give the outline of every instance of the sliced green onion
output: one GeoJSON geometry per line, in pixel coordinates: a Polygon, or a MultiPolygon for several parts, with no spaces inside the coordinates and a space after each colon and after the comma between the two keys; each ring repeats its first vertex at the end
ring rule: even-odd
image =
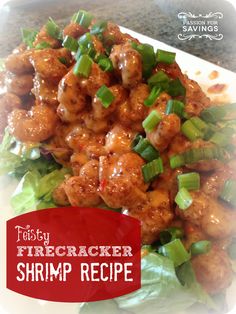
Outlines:
{"type": "Polygon", "coordinates": [[[190,251],[193,256],[201,254],[205,254],[209,252],[211,249],[211,242],[206,240],[202,240],[194,243],[193,242],[190,248],[190,251]]]}
{"type": "Polygon", "coordinates": [[[87,48],[91,47],[93,44],[93,42],[92,35],[88,32],[86,33],[80,37],[78,42],[79,44],[80,45],[81,45],[87,48]]]}
{"type": "Polygon", "coordinates": [[[113,65],[111,60],[107,57],[105,58],[103,58],[98,61],[98,64],[101,69],[106,72],[110,72],[113,71],[113,65]]]}
{"type": "Polygon", "coordinates": [[[78,61],[78,60],[81,56],[85,54],[89,56],[90,58],[94,59],[97,53],[95,49],[92,47],[94,46],[92,46],[88,48],[84,46],[80,45],[79,44],[79,49],[78,49],[76,54],[75,55],[75,60],[78,61]]]}
{"type": "Polygon", "coordinates": [[[176,53],[171,52],[162,50],[160,49],[159,48],[156,54],[156,58],[157,62],[161,62],[169,64],[171,64],[176,61],[175,60],[176,53]]]}
{"type": "Polygon", "coordinates": [[[155,179],[159,174],[163,173],[163,165],[162,160],[159,156],[159,158],[155,159],[152,161],[142,166],[142,172],[144,180],[147,183],[155,179]]]}
{"type": "Polygon", "coordinates": [[[104,32],[104,31],[107,27],[107,22],[105,21],[101,21],[96,23],[91,27],[90,33],[94,35],[100,34],[104,32]]]}
{"type": "Polygon", "coordinates": [[[204,138],[203,139],[207,141],[214,135],[214,133],[218,131],[220,129],[217,126],[211,123],[207,123],[208,128],[205,132],[204,134],[204,138]]]}
{"type": "Polygon", "coordinates": [[[197,117],[194,117],[190,118],[190,120],[196,128],[200,131],[205,134],[205,133],[208,129],[209,127],[203,120],[196,116],[197,117]]]}
{"type": "Polygon", "coordinates": [[[230,245],[227,250],[229,255],[232,260],[236,260],[236,240],[234,237],[230,245]]]}
{"type": "Polygon", "coordinates": [[[185,161],[184,155],[180,154],[179,155],[175,155],[170,157],[170,165],[172,169],[178,168],[184,166],[186,162],[185,161]]]}
{"type": "Polygon", "coordinates": [[[177,267],[184,263],[185,262],[189,261],[191,257],[191,254],[188,253],[180,239],[175,239],[175,240],[164,245],[159,248],[158,252],[163,255],[167,257],[173,261],[174,262],[174,266],[177,267]]]}
{"type": "Polygon", "coordinates": [[[222,190],[220,194],[220,198],[226,202],[233,206],[236,206],[236,180],[235,180],[230,179],[226,181],[222,190]]]}
{"type": "Polygon", "coordinates": [[[159,123],[162,119],[161,115],[158,111],[154,110],[146,117],[147,118],[143,121],[142,125],[146,132],[151,132],[159,123]]]}
{"type": "Polygon", "coordinates": [[[152,87],[156,85],[160,85],[159,84],[164,82],[167,83],[170,81],[169,77],[162,71],[158,71],[157,73],[151,76],[148,80],[148,84],[151,88],[152,87]]]}
{"type": "Polygon", "coordinates": [[[184,107],[184,103],[180,101],[171,99],[169,100],[168,100],[166,108],[166,113],[167,115],[172,113],[176,114],[181,118],[183,117],[184,107]]]}
{"type": "Polygon", "coordinates": [[[39,32],[29,29],[27,29],[21,28],[22,41],[30,48],[33,48],[33,42],[34,42],[36,37],[38,33],[39,32]]]}
{"type": "Polygon", "coordinates": [[[160,94],[161,92],[161,87],[155,86],[154,86],[151,91],[149,95],[144,101],[144,105],[149,107],[153,105],[160,94]]]}
{"type": "Polygon", "coordinates": [[[85,55],[82,55],[78,60],[75,65],[74,68],[73,73],[78,76],[81,76],[88,77],[90,74],[93,61],[92,60],[89,56],[85,55]]]}
{"type": "Polygon", "coordinates": [[[66,58],[64,57],[58,57],[58,59],[62,64],[67,65],[68,65],[68,62],[66,58]]]}
{"type": "Polygon", "coordinates": [[[49,36],[50,35],[52,38],[62,40],[62,34],[59,27],[51,17],[50,17],[48,21],[45,26],[46,28],[46,30],[49,36]]]}
{"type": "Polygon", "coordinates": [[[196,148],[188,150],[181,154],[175,155],[170,158],[170,165],[172,169],[173,169],[189,164],[195,163],[199,161],[216,159],[217,160],[225,161],[225,156],[224,152],[221,148],[216,146],[215,146],[210,147],[196,148]]]}
{"type": "Polygon", "coordinates": [[[199,173],[193,172],[189,173],[183,174],[177,176],[178,184],[178,188],[181,189],[181,188],[185,188],[188,190],[199,190],[200,188],[200,177],[199,173]]]}
{"type": "Polygon", "coordinates": [[[186,88],[184,87],[179,79],[179,78],[172,80],[169,82],[169,86],[167,91],[169,95],[173,97],[180,96],[185,96],[186,92],[186,88]]]}
{"type": "Polygon", "coordinates": [[[108,87],[105,85],[104,85],[100,87],[96,94],[96,95],[98,98],[102,103],[103,107],[108,108],[111,104],[115,98],[115,97],[108,87]]]}
{"type": "Polygon", "coordinates": [[[44,42],[38,43],[35,47],[35,49],[38,50],[49,48],[51,48],[51,46],[48,42],[42,41],[44,42]]]}
{"type": "Polygon", "coordinates": [[[227,146],[230,142],[231,138],[231,136],[229,136],[229,135],[222,132],[218,132],[214,133],[212,137],[208,140],[211,142],[219,146],[223,147],[227,146]]]}
{"type": "Polygon", "coordinates": [[[183,238],[184,234],[183,229],[178,227],[171,227],[167,229],[160,232],[160,236],[159,236],[161,244],[163,245],[172,241],[179,238],[179,239],[183,238]]]}
{"type": "Polygon", "coordinates": [[[154,67],[156,63],[156,59],[153,47],[151,45],[147,44],[138,44],[133,42],[132,44],[131,44],[133,48],[139,52],[142,57],[143,76],[146,78],[150,76],[153,68],[154,67]]]}
{"type": "Polygon", "coordinates": [[[188,120],[184,122],[181,127],[181,131],[190,141],[194,141],[200,138],[203,138],[203,134],[200,130],[195,127],[193,123],[189,120],[188,120]]]}
{"type": "Polygon", "coordinates": [[[159,157],[159,153],[151,144],[146,138],[144,139],[141,135],[137,135],[139,136],[136,136],[132,143],[132,150],[139,154],[142,158],[149,162],[150,162],[153,160],[158,158],[159,157]]]}
{"type": "Polygon", "coordinates": [[[190,207],[193,201],[191,196],[187,189],[183,187],[178,192],[175,198],[175,201],[177,205],[178,205],[180,209],[185,210],[189,207],[190,207]]]}
{"type": "Polygon", "coordinates": [[[202,111],[201,110],[200,116],[204,121],[214,123],[218,122],[218,121],[223,119],[226,116],[227,112],[225,107],[223,106],[214,106],[207,108],[202,111]]]}
{"type": "Polygon", "coordinates": [[[79,45],[77,40],[72,37],[71,37],[67,35],[64,39],[62,45],[69,50],[75,52],[77,52],[79,45]]]}
{"type": "Polygon", "coordinates": [[[78,12],[72,17],[72,21],[75,23],[77,23],[85,28],[88,28],[91,23],[92,19],[93,19],[93,15],[88,12],[84,11],[85,10],[81,10],[78,12]]]}

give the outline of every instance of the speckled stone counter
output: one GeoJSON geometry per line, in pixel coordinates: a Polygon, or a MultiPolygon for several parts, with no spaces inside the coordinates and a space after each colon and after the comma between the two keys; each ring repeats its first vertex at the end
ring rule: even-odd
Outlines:
{"type": "Polygon", "coordinates": [[[236,60],[235,56],[236,46],[236,37],[235,33],[236,25],[236,14],[233,6],[223,0],[206,1],[184,0],[179,1],[175,0],[90,0],[83,1],[79,0],[70,0],[64,1],[58,0],[40,1],[28,1],[27,5],[22,0],[21,5],[13,6],[5,6],[0,9],[0,56],[4,58],[20,41],[20,27],[34,28],[38,28],[51,16],[62,24],[69,19],[74,12],[80,9],[90,10],[97,17],[103,19],[109,19],[119,24],[183,50],[236,72],[236,60]],[[177,17],[177,13],[182,11],[205,14],[211,12],[223,11],[224,17],[222,27],[224,38],[219,41],[203,38],[201,39],[197,38],[186,41],[180,41],[177,36],[181,29],[181,24],[177,17]]]}

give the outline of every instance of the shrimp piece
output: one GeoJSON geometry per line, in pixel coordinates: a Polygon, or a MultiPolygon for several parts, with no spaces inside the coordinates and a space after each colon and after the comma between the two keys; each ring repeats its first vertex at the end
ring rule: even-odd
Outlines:
{"type": "Polygon", "coordinates": [[[108,21],[106,29],[103,32],[103,40],[105,45],[110,46],[114,45],[122,44],[128,41],[129,40],[135,41],[135,42],[139,43],[139,41],[131,36],[132,35],[122,33],[120,30],[119,26],[113,23],[109,22],[108,21]]]}
{"type": "Polygon", "coordinates": [[[68,36],[72,37],[76,39],[78,38],[87,32],[88,32],[88,29],[85,28],[77,23],[71,22],[64,28],[63,33],[64,37],[68,36]]]}
{"type": "Polygon", "coordinates": [[[93,113],[94,118],[97,119],[103,119],[109,116],[116,111],[119,107],[127,98],[128,97],[127,92],[122,86],[117,84],[110,87],[109,88],[110,92],[111,91],[115,98],[111,104],[108,108],[104,108],[101,101],[100,101],[96,95],[95,96],[92,101],[93,113]]]}
{"type": "Polygon", "coordinates": [[[193,201],[191,206],[184,211],[177,208],[177,213],[182,219],[192,223],[200,227],[206,235],[215,239],[220,239],[230,237],[236,233],[236,213],[232,210],[223,206],[222,204],[201,192],[202,191],[190,192],[193,201]]]}
{"type": "Polygon", "coordinates": [[[165,150],[171,142],[172,140],[180,131],[181,122],[179,117],[175,114],[171,114],[164,116],[160,123],[157,126],[154,130],[148,133],[147,132],[147,137],[153,146],[159,150],[161,152],[165,150]]]}
{"type": "Polygon", "coordinates": [[[41,103],[42,102],[51,106],[56,107],[58,104],[57,96],[58,86],[51,82],[49,82],[43,79],[37,74],[36,74],[33,80],[33,89],[31,90],[35,97],[37,102],[41,103]]]}
{"type": "Polygon", "coordinates": [[[132,153],[126,153],[119,157],[117,156],[104,156],[100,157],[99,162],[99,178],[100,182],[99,189],[99,194],[104,201],[107,205],[113,208],[128,207],[144,201],[146,198],[145,192],[148,186],[148,185],[144,183],[141,168],[144,163],[143,159],[136,154],[132,153]]]}
{"type": "Polygon", "coordinates": [[[187,221],[184,225],[184,231],[185,237],[183,240],[183,242],[187,250],[189,250],[192,244],[199,241],[208,239],[207,238],[207,237],[203,232],[200,227],[196,226],[197,225],[192,224],[187,221]]]}
{"type": "Polygon", "coordinates": [[[31,55],[30,60],[35,70],[40,76],[41,78],[51,82],[55,84],[59,82],[62,77],[67,73],[67,67],[58,59],[61,55],[61,53],[54,50],[55,49],[48,48],[47,49],[37,50],[33,51],[31,55]]]}
{"type": "Polygon", "coordinates": [[[71,205],[74,206],[98,206],[101,201],[97,191],[99,183],[98,172],[98,161],[94,160],[91,160],[82,167],[80,171],[80,175],[72,177],[65,181],[64,186],[65,192],[68,198],[71,205]]]}
{"type": "Polygon", "coordinates": [[[123,209],[123,213],[140,220],[141,222],[141,226],[142,244],[151,244],[155,241],[158,240],[160,232],[168,227],[172,221],[174,216],[170,204],[169,195],[167,190],[155,190],[146,194],[147,198],[145,202],[138,204],[130,204],[130,208],[129,206],[128,209],[123,209]]]}
{"type": "Polygon", "coordinates": [[[54,38],[49,35],[47,31],[45,26],[42,27],[42,28],[36,36],[35,41],[34,39],[33,46],[35,47],[39,44],[45,42],[47,42],[49,44],[51,48],[57,48],[61,47],[61,42],[59,40],[54,38]]]}
{"type": "Polygon", "coordinates": [[[92,97],[94,97],[98,89],[103,85],[110,86],[110,74],[107,72],[102,71],[99,66],[95,63],[92,64],[91,72],[88,78],[81,77],[79,80],[79,83],[81,88],[83,92],[84,93],[92,97]]]}
{"type": "Polygon", "coordinates": [[[223,291],[228,287],[229,287],[233,279],[233,273],[229,257],[225,251],[215,246],[214,245],[209,252],[205,254],[195,256],[192,260],[192,265],[196,275],[197,280],[204,288],[208,293],[213,294],[219,293],[223,291]]]}
{"type": "Polygon", "coordinates": [[[57,122],[57,117],[53,110],[48,107],[44,105],[37,105],[32,108],[32,110],[28,111],[24,110],[16,109],[10,114],[8,118],[8,122],[10,133],[16,137],[19,141],[26,142],[28,141],[33,142],[40,142],[45,140],[49,138],[54,134],[57,122]]]}
{"type": "Polygon", "coordinates": [[[29,59],[31,54],[31,51],[27,50],[20,53],[14,53],[8,56],[5,61],[5,66],[8,71],[13,73],[17,75],[19,75],[27,73],[31,73],[35,70],[34,69],[29,59]]]}
{"type": "Polygon", "coordinates": [[[102,43],[96,36],[92,36],[92,41],[94,48],[95,49],[97,53],[104,54],[105,52],[105,48],[104,48],[102,43]]]}
{"type": "Polygon", "coordinates": [[[57,113],[61,120],[67,122],[72,122],[78,120],[78,114],[83,110],[86,105],[86,98],[85,94],[81,90],[78,77],[74,75],[73,71],[71,70],[63,77],[59,84],[58,91],[58,100],[60,104],[57,109],[57,113]]]}
{"type": "Polygon", "coordinates": [[[70,204],[67,196],[65,192],[65,183],[63,182],[53,191],[52,196],[53,199],[56,205],[62,206],[66,206],[70,204]]]}
{"type": "Polygon", "coordinates": [[[107,133],[106,137],[105,148],[107,152],[107,153],[114,154],[123,155],[121,154],[127,153],[131,151],[131,144],[133,139],[135,135],[135,132],[128,130],[124,127],[118,124],[117,124],[107,133]]]}
{"type": "Polygon", "coordinates": [[[133,49],[129,43],[125,43],[127,44],[113,46],[110,56],[110,58],[113,64],[114,69],[115,69],[121,74],[123,87],[131,89],[134,87],[139,83],[141,83],[142,79],[142,62],[141,55],[134,49],[133,49]]]}
{"type": "Polygon", "coordinates": [[[83,114],[83,120],[87,128],[95,133],[103,133],[108,131],[109,129],[109,127],[110,121],[106,119],[95,119],[92,112],[88,112],[83,114]]]}
{"type": "Polygon", "coordinates": [[[129,127],[136,131],[143,131],[142,122],[144,120],[148,113],[148,109],[149,108],[144,105],[144,100],[148,97],[149,93],[149,89],[147,85],[145,84],[139,84],[131,90],[129,97],[129,99],[124,102],[119,108],[118,115],[119,120],[121,124],[127,127],[129,127]]]}
{"type": "Polygon", "coordinates": [[[5,82],[7,89],[8,92],[13,93],[19,96],[22,96],[27,94],[30,93],[31,90],[33,86],[33,76],[30,74],[15,75],[9,72],[8,71],[5,77],[5,82]]]}
{"type": "Polygon", "coordinates": [[[7,118],[9,113],[14,109],[18,109],[21,107],[22,103],[21,104],[21,99],[15,95],[10,93],[7,93],[0,96],[0,136],[2,136],[4,132],[5,127],[7,126],[7,118]]]}

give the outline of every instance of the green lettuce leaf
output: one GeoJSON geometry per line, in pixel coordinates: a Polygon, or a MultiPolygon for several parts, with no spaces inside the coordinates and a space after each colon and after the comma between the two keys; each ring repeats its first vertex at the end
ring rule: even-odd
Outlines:
{"type": "Polygon", "coordinates": [[[0,71],[4,71],[5,69],[5,59],[4,58],[0,58],[0,71]]]}
{"type": "Polygon", "coordinates": [[[2,151],[0,154],[0,176],[14,171],[16,169],[21,166],[22,160],[20,157],[8,151],[2,151]]]}
{"type": "Polygon", "coordinates": [[[168,258],[153,252],[147,251],[147,254],[142,258],[141,267],[141,277],[142,287],[138,290],[126,295],[107,301],[94,302],[81,304],[80,309],[80,314],[90,314],[97,313],[98,306],[101,306],[103,314],[120,313],[123,311],[128,311],[128,313],[143,314],[157,314],[177,313],[185,310],[197,302],[200,302],[211,306],[213,303],[210,302],[201,288],[197,283],[189,267],[192,265],[187,264],[188,270],[183,278],[181,274],[184,284],[181,284],[176,274],[173,262],[168,258]]]}

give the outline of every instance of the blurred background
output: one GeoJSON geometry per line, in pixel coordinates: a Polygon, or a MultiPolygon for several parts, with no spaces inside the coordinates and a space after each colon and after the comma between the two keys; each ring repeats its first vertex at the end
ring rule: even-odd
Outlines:
{"type": "Polygon", "coordinates": [[[98,19],[108,19],[133,30],[161,41],[229,69],[236,72],[236,60],[235,56],[236,48],[236,0],[139,0],[88,0],[84,1],[78,0],[69,0],[65,1],[59,0],[0,0],[0,56],[4,58],[20,41],[20,27],[39,29],[50,15],[52,17],[62,24],[69,20],[72,14],[80,9],[90,10],[98,19]],[[182,11],[205,15],[211,12],[222,12],[224,16],[220,23],[220,32],[224,35],[223,39],[219,41],[202,38],[196,38],[186,41],[180,41],[177,36],[181,31],[182,26],[181,21],[177,18],[177,14],[182,11]]]}

